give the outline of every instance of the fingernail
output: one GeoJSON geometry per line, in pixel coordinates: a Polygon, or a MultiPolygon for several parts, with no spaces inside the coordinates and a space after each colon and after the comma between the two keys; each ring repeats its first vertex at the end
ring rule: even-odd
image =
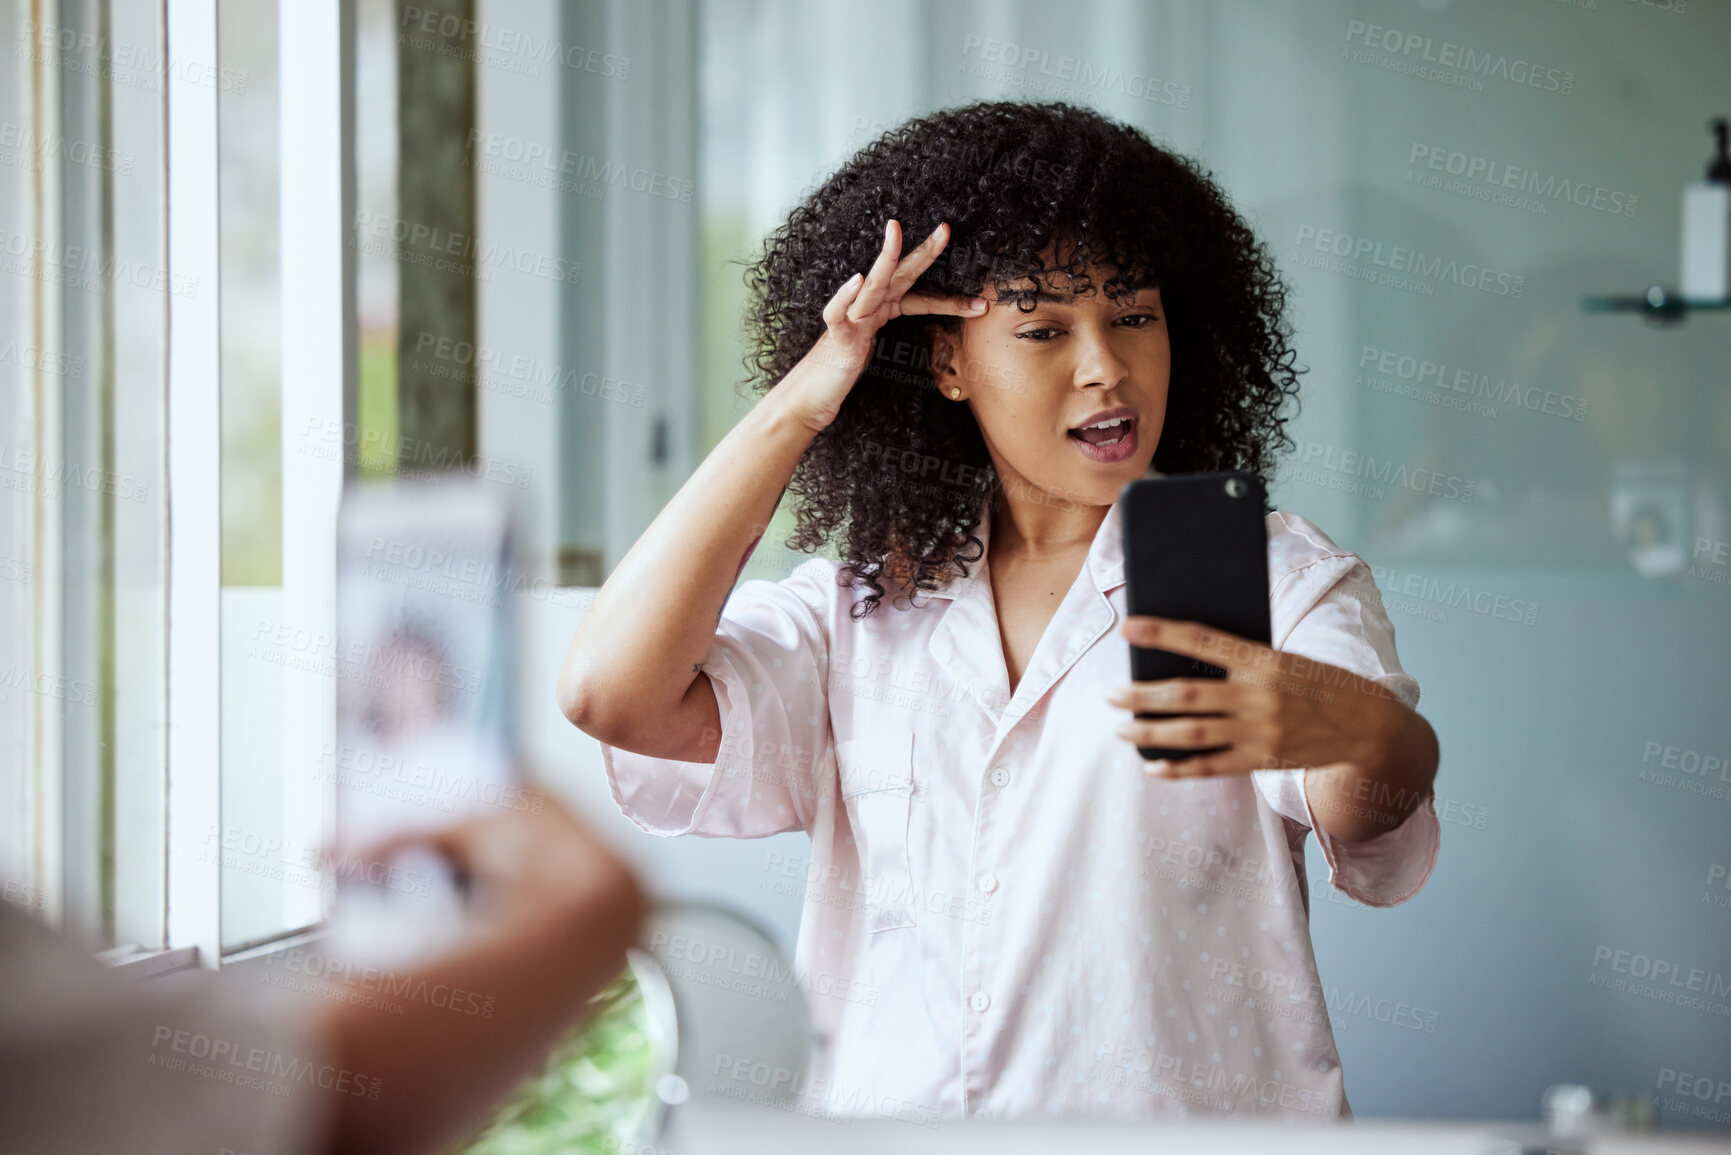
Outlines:
{"type": "Polygon", "coordinates": [[[968,303],[970,309],[975,310],[982,310],[986,308],[988,303],[984,298],[976,297],[970,299],[968,303]]]}
{"type": "Polygon", "coordinates": [[[1130,723],[1120,723],[1115,727],[1114,732],[1119,737],[1129,739],[1132,735],[1133,731],[1130,723]]]}
{"type": "Polygon", "coordinates": [[[1169,770],[1171,765],[1169,761],[1163,759],[1151,761],[1147,765],[1147,771],[1152,774],[1163,775],[1169,770]]]}

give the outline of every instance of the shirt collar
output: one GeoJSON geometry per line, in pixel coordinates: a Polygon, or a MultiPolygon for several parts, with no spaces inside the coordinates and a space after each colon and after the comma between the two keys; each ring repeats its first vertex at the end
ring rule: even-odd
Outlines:
{"type": "MultiPolygon", "coordinates": [[[[1107,594],[1124,582],[1123,545],[1119,501],[1110,506],[1090,546],[1085,565],[1100,593],[1107,594]]],[[[921,599],[956,599],[985,580],[982,563],[989,556],[991,525],[992,519],[988,501],[982,501],[980,521],[973,533],[984,545],[979,561],[968,563],[969,571],[967,578],[956,577],[939,590],[919,595],[921,599]]]]}

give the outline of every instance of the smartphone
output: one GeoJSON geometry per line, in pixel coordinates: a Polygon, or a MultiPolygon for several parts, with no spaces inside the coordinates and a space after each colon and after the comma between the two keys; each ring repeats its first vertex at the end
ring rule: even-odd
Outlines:
{"type": "Polygon", "coordinates": [[[332,947],[373,962],[403,964],[434,953],[460,935],[465,884],[440,855],[426,849],[406,851],[382,866],[366,866],[353,852],[391,836],[425,831],[522,799],[510,721],[514,577],[512,511],[504,494],[460,473],[425,482],[400,479],[352,484],[339,509],[336,598],[336,742],[330,766],[335,785],[334,816],[338,855],[332,947]]]}
{"type": "MultiPolygon", "coordinates": [[[[1270,645],[1271,630],[1264,486],[1257,476],[1239,470],[1145,478],[1128,484],[1120,493],[1127,613],[1193,621],[1270,645]]],[[[1226,669],[1200,659],[1134,645],[1130,647],[1131,680],[1138,683],[1177,677],[1225,679],[1226,669]]],[[[1225,746],[1192,749],[1137,746],[1144,759],[1179,761],[1229,748],[1225,746]]],[[[1184,715],[1138,712],[1136,718],[1157,719],[1184,715]]]]}

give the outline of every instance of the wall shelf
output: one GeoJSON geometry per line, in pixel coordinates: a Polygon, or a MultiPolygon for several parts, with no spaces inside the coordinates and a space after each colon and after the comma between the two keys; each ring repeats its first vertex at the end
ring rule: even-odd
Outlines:
{"type": "Polygon", "coordinates": [[[1582,308],[1588,312],[1634,312],[1643,314],[1651,324],[1680,324],[1690,312],[1731,311],[1731,298],[1686,298],[1672,293],[1662,286],[1654,285],[1641,294],[1609,295],[1592,295],[1582,298],[1582,308]]]}

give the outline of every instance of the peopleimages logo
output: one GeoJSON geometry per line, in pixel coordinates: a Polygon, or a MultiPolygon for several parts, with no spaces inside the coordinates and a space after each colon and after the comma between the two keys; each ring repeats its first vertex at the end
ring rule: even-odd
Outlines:
{"type": "MultiPolygon", "coordinates": [[[[1607,970],[1639,980],[1644,980],[1671,997],[1662,1000],[1693,1006],[1699,1005],[1699,1000],[1687,1001],[1676,992],[1719,998],[1731,997],[1731,977],[1722,972],[1682,964],[1677,961],[1599,944],[1594,948],[1593,963],[1595,970],[1603,965],[1607,970]]],[[[1722,1015],[1727,1011],[1721,1005],[1716,1012],[1722,1015]]],[[[1597,985],[1612,985],[1601,978],[1597,985]]]]}
{"type": "Polygon", "coordinates": [[[1011,78],[981,68],[979,64],[996,64],[1025,74],[1036,83],[1030,87],[1049,92],[1088,90],[1095,94],[1113,93],[1180,108],[1189,107],[1194,92],[1189,85],[1112,65],[1101,65],[1085,59],[1060,55],[1054,59],[1049,49],[1032,45],[1021,45],[969,33],[963,40],[961,71],[982,78],[1003,80],[1011,78]],[[978,53],[978,62],[971,69],[966,58],[978,53]]]}
{"type": "Polygon", "coordinates": [[[215,88],[223,92],[246,93],[250,80],[249,74],[243,70],[164,55],[158,45],[114,41],[91,32],[25,19],[18,29],[19,48],[14,52],[15,58],[80,74],[99,77],[119,85],[158,92],[163,78],[215,88]]]}
{"type": "Polygon", "coordinates": [[[1667,1067],[1660,1067],[1655,1088],[1661,1092],[1672,1091],[1679,1097],[1676,1101],[1666,1100],[1663,1105],[1668,1109],[1680,1111],[1721,1124],[1731,1122],[1731,1107],[1719,1107],[1731,1098],[1731,1080],[1716,1079],[1712,1076],[1694,1074],[1667,1067]]]}
{"type": "Polygon", "coordinates": [[[21,369],[78,379],[83,377],[86,360],[83,356],[59,353],[27,344],[22,346],[15,341],[9,341],[0,346],[0,365],[12,365],[21,369]]]}
{"type": "Polygon", "coordinates": [[[1638,195],[1556,175],[1486,157],[1415,141],[1409,150],[1407,183],[1416,183],[1542,214],[1549,212],[1549,202],[1563,202],[1602,213],[1634,217],[1639,199],[1638,195]],[[1443,181],[1442,175],[1460,179],[1443,181]]]}
{"type": "Polygon", "coordinates": [[[483,243],[475,235],[455,232],[399,217],[356,210],[353,229],[363,253],[486,279],[490,271],[501,269],[573,284],[578,283],[583,262],[553,253],[517,247],[495,241],[483,243]]]}
{"type": "MultiPolygon", "coordinates": [[[[1378,591],[1447,608],[1463,608],[1486,617],[1535,626],[1539,607],[1535,602],[1471,586],[1467,582],[1446,581],[1374,562],[1370,567],[1378,591]]],[[[1446,620],[1445,613],[1433,620],[1446,620]]],[[[1405,608],[1391,605],[1390,609],[1405,608]]]]}
{"type": "Polygon", "coordinates": [[[288,1084],[297,1082],[338,1093],[377,1100],[383,1080],[329,1064],[319,1065],[300,1055],[290,1055],[159,1023],[154,1029],[149,1064],[169,1070],[178,1070],[218,1081],[248,1086],[278,1094],[288,1094],[288,1084]]]}
{"type": "Polygon", "coordinates": [[[1295,247],[1342,259],[1336,262],[1320,261],[1301,251],[1302,263],[1430,295],[1433,283],[1444,282],[1518,300],[1524,294],[1524,277],[1484,265],[1426,253],[1421,249],[1387,243],[1380,239],[1301,224],[1294,242],[1295,247]],[[1357,263],[1368,261],[1370,270],[1357,263]]]}
{"type": "Polygon", "coordinates": [[[1315,482],[1314,470],[1318,468],[1366,482],[1349,489],[1379,499],[1385,495],[1385,488],[1403,488],[1465,503],[1472,503],[1478,481],[1421,467],[1411,468],[1392,459],[1298,438],[1292,460],[1296,468],[1295,479],[1315,482]]]}
{"type": "Polygon", "coordinates": [[[601,199],[610,187],[619,186],[636,192],[689,204],[694,201],[694,181],[568,149],[558,149],[548,144],[496,132],[471,129],[466,140],[471,154],[465,162],[483,172],[601,199]],[[521,165],[526,172],[503,168],[488,159],[521,165]]]}
{"type": "Polygon", "coordinates": [[[1588,407],[1587,399],[1488,374],[1481,371],[1402,352],[1363,345],[1359,354],[1356,382],[1376,390],[1495,418],[1499,404],[1563,418],[1584,422],[1588,407]]]}
{"type": "Polygon", "coordinates": [[[1232,1070],[1218,1061],[1204,1062],[1181,1053],[1168,1053],[1163,1049],[1151,1050],[1136,1043],[1107,1043],[1094,1047],[1095,1065],[1090,1081],[1131,1089],[1146,1094],[1158,1094],[1211,1111],[1238,1104],[1247,1109],[1253,1104],[1265,1109],[1276,1107],[1323,1116],[1330,1100],[1315,1088],[1288,1083],[1279,1078],[1263,1079],[1252,1073],[1232,1070]]]}
{"type": "Polygon", "coordinates": [[[1674,788],[1712,798],[1731,801],[1731,754],[1717,754],[1652,740],[1644,742],[1637,780],[1674,788]]]}
{"type": "Polygon", "coordinates": [[[193,299],[199,287],[198,279],[184,274],[170,274],[166,269],[109,255],[89,246],[67,245],[49,237],[32,237],[21,232],[0,228],[0,270],[94,294],[105,294],[109,283],[158,291],[193,299]]]}
{"type": "Polygon", "coordinates": [[[29,128],[13,121],[0,122],[0,149],[6,149],[6,155],[0,155],[0,164],[40,171],[43,164],[52,161],[60,161],[130,176],[134,168],[135,158],[131,152],[117,152],[100,144],[52,135],[40,136],[29,128]]]}
{"type": "Polygon", "coordinates": [[[560,64],[569,69],[584,71],[622,80],[628,77],[631,61],[623,56],[486,21],[478,21],[466,15],[406,4],[400,8],[401,37],[416,37],[410,42],[421,49],[433,46],[426,38],[434,36],[473,42],[485,54],[479,54],[473,49],[453,51],[451,45],[439,45],[440,53],[538,77],[541,73],[538,64],[560,64]]]}
{"type": "Polygon", "coordinates": [[[1408,73],[1480,90],[1484,80],[1497,80],[1563,95],[1573,94],[1575,73],[1498,52],[1481,50],[1470,46],[1356,20],[1349,20],[1346,29],[1347,45],[1342,54],[1358,63],[1378,64],[1393,71],[1408,73]],[[1369,52],[1353,52],[1355,46],[1385,54],[1380,60],[1369,52]]]}

